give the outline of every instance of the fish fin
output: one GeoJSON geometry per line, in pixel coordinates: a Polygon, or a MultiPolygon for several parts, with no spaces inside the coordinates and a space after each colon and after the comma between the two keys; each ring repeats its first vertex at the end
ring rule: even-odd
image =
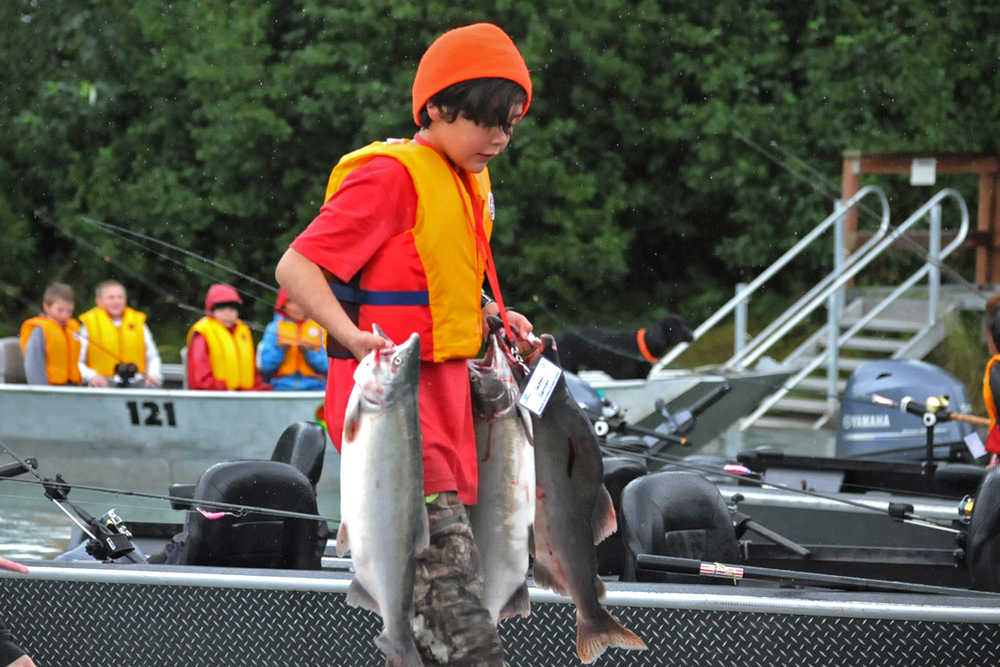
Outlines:
{"type": "Polygon", "coordinates": [[[540,587],[550,589],[559,594],[570,595],[563,581],[557,578],[545,563],[543,563],[536,559],[533,564],[532,573],[535,584],[540,587]]]}
{"type": "Polygon", "coordinates": [[[349,586],[346,599],[347,602],[350,606],[359,607],[373,611],[377,613],[381,613],[377,602],[358,580],[354,578],[349,586]]]}
{"type": "Polygon", "coordinates": [[[523,618],[527,618],[530,614],[531,606],[529,593],[526,581],[514,592],[501,610],[499,615],[500,619],[504,619],[519,615],[523,618]]]}
{"type": "Polygon", "coordinates": [[[341,557],[348,552],[350,548],[347,525],[346,522],[342,521],[339,526],[336,538],[336,552],[338,557],[341,557]]]}
{"type": "Polygon", "coordinates": [[[603,581],[599,575],[595,575],[594,580],[594,588],[596,597],[599,601],[603,601],[606,596],[606,587],[603,581]]]}
{"type": "Polygon", "coordinates": [[[534,445],[533,428],[533,424],[530,411],[529,411],[518,403],[516,407],[520,423],[527,437],[528,442],[533,446],[534,445]]]}
{"type": "Polygon", "coordinates": [[[351,392],[345,414],[344,426],[342,433],[342,446],[353,442],[357,435],[360,427],[361,413],[361,394],[356,386],[355,389],[351,392]]]}
{"type": "Polygon", "coordinates": [[[605,486],[601,483],[595,501],[593,520],[594,546],[601,543],[605,539],[617,531],[617,520],[612,500],[605,486]]]}
{"type": "Polygon", "coordinates": [[[375,644],[387,658],[386,664],[395,667],[423,667],[423,662],[412,636],[408,636],[404,639],[394,639],[390,637],[383,631],[375,640],[375,644]]]}
{"type": "Polygon", "coordinates": [[[646,650],[647,646],[641,638],[622,624],[602,607],[599,607],[600,614],[595,619],[585,620],[577,612],[577,649],[580,660],[585,663],[590,663],[597,659],[608,647],[615,647],[634,650],[646,650]]]}

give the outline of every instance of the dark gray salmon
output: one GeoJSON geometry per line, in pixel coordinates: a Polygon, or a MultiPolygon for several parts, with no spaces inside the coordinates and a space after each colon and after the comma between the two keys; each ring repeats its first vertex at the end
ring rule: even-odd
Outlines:
{"type": "Polygon", "coordinates": [[[470,378],[478,460],[478,502],[468,510],[480,556],[480,568],[484,582],[483,604],[496,624],[499,619],[519,614],[525,617],[531,612],[526,581],[529,562],[529,547],[535,512],[535,495],[534,454],[530,439],[530,415],[517,404],[521,392],[495,334],[490,334],[484,358],[468,362],[470,378]]]}
{"type": "MultiPolygon", "coordinates": [[[[594,546],[616,530],[616,519],[611,499],[602,483],[602,462],[598,442],[590,422],[568,391],[564,378],[560,378],[542,416],[532,415],[537,492],[534,531],[535,540],[534,581],[538,585],[572,597],[577,610],[577,648],[580,659],[585,663],[593,662],[609,647],[644,650],[646,646],[642,639],[626,628],[600,604],[606,589],[597,574],[597,564],[594,546]]],[[[543,357],[559,365],[553,337],[543,334],[543,357]]]]}
{"type": "MultiPolygon", "coordinates": [[[[414,667],[423,665],[411,631],[416,554],[427,547],[429,539],[427,512],[424,500],[422,451],[418,407],[418,387],[420,363],[419,336],[415,333],[403,344],[372,352],[363,359],[354,375],[355,383],[347,408],[341,448],[341,523],[337,538],[337,553],[342,556],[349,548],[355,572],[347,597],[347,603],[376,611],[382,616],[384,629],[375,642],[391,664],[414,667]]],[[[375,334],[385,337],[376,327],[375,334]]]]}

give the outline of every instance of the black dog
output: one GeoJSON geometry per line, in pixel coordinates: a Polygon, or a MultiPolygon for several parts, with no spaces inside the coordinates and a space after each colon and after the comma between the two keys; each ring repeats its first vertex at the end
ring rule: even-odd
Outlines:
{"type": "Polygon", "coordinates": [[[647,376],[654,362],[677,343],[693,340],[693,334],[679,315],[669,315],[650,327],[638,330],[626,330],[597,327],[576,327],[563,330],[554,334],[558,352],[563,368],[574,373],[583,368],[603,371],[615,379],[642,378],[647,376]]]}

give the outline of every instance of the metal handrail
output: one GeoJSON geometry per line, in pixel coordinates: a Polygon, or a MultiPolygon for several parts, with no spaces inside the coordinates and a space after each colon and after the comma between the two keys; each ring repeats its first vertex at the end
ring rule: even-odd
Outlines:
{"type": "MultiPolygon", "coordinates": [[[[691,342],[682,342],[675,346],[651,368],[650,377],[663,369],[686,350],[691,344],[696,341],[749,297],[805,248],[868,195],[875,195],[882,206],[882,216],[879,227],[874,236],[854,253],[848,259],[840,269],[841,272],[865,255],[887,232],[889,223],[889,208],[886,196],[883,190],[877,186],[869,185],[862,188],[841,207],[822,221],[813,229],[718,310],[703,322],[694,330],[691,342]]],[[[821,289],[839,273],[837,269],[825,278],[812,290],[821,289]]],[[[755,348],[753,340],[745,352],[755,348]]]]}
{"type": "MultiPolygon", "coordinates": [[[[941,190],[904,221],[867,256],[850,267],[801,311],[771,334],[767,345],[762,344],[760,352],[748,355],[746,363],[751,363],[772,344],[823,303],[836,290],[843,286],[902,235],[907,229],[925,216],[944,199],[948,197],[955,199],[961,214],[961,226],[956,236],[933,260],[929,259],[924,265],[842,334],[837,339],[837,347],[845,343],[893,302],[938,266],[934,263],[943,259],[961,245],[968,233],[969,215],[965,201],[957,191],[949,188],[941,190]]],[[[740,421],[739,428],[744,431],[772,407],[803,379],[822,364],[833,350],[828,348],[808,363],[794,375],[788,378],[779,390],[765,399],[755,411],[740,421]]]]}

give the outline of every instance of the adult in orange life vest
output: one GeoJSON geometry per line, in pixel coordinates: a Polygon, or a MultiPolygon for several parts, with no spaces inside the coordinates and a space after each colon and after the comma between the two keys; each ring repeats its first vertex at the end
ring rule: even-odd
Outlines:
{"type": "MultiPolygon", "coordinates": [[[[501,309],[481,296],[484,274],[489,275],[494,297],[501,301],[489,245],[495,210],[487,164],[508,146],[514,126],[523,117],[531,102],[531,81],[527,66],[511,38],[498,26],[482,23],[449,30],[428,47],[418,66],[412,89],[412,118],[419,129],[413,139],[375,142],[342,157],[331,173],[320,213],[284,254],[275,270],[278,282],[330,335],[326,343],[330,361],[325,404],[328,432],[339,450],[346,408],[358,360],[387,343],[371,331],[376,322],[394,342],[402,343],[414,330],[420,334],[419,411],[431,546],[418,556],[414,598],[416,638],[424,663],[502,664],[502,649],[492,621],[473,591],[478,577],[478,554],[463,506],[477,502],[478,475],[467,361],[477,355],[483,341],[483,317],[501,309]],[[460,598],[447,608],[434,602],[450,595],[436,591],[460,591],[460,598]]],[[[531,323],[524,317],[508,310],[506,319],[523,334],[531,331],[531,323]]]]}
{"type": "Polygon", "coordinates": [[[56,282],[47,287],[43,296],[43,313],[24,322],[20,330],[20,342],[28,384],[43,385],[78,385],[82,382],[78,365],[80,345],[79,334],[80,324],[73,316],[75,297],[73,289],[67,284],[56,282]]]}
{"type": "Polygon", "coordinates": [[[110,380],[116,380],[118,363],[136,364],[137,372],[129,384],[156,387],[162,386],[161,360],[151,333],[146,323],[146,314],[128,307],[126,290],[119,281],[107,280],[100,283],[95,290],[96,306],[79,316],[82,326],[80,331],[81,345],[79,367],[83,383],[93,387],[107,387],[110,380]]]}
{"type": "Polygon", "coordinates": [[[324,346],[324,331],[314,320],[308,319],[300,306],[288,297],[287,292],[281,287],[276,302],[274,319],[267,326],[257,349],[258,368],[276,391],[292,391],[319,390],[325,388],[328,359],[324,346]]]}
{"type": "Polygon", "coordinates": [[[988,298],[985,311],[985,336],[991,357],[986,366],[983,379],[983,396],[985,405],[990,421],[985,448],[992,454],[990,465],[996,465],[1000,451],[1000,426],[997,419],[1000,412],[1000,365],[996,362],[1000,361],[1000,293],[988,298]]]}
{"type": "Polygon", "coordinates": [[[190,389],[214,390],[270,390],[271,386],[263,381],[256,369],[254,346],[250,330],[239,318],[239,309],[243,302],[236,290],[228,284],[212,284],[206,294],[205,305],[206,316],[197,321],[190,329],[187,335],[187,369],[188,385],[190,389]]]}

